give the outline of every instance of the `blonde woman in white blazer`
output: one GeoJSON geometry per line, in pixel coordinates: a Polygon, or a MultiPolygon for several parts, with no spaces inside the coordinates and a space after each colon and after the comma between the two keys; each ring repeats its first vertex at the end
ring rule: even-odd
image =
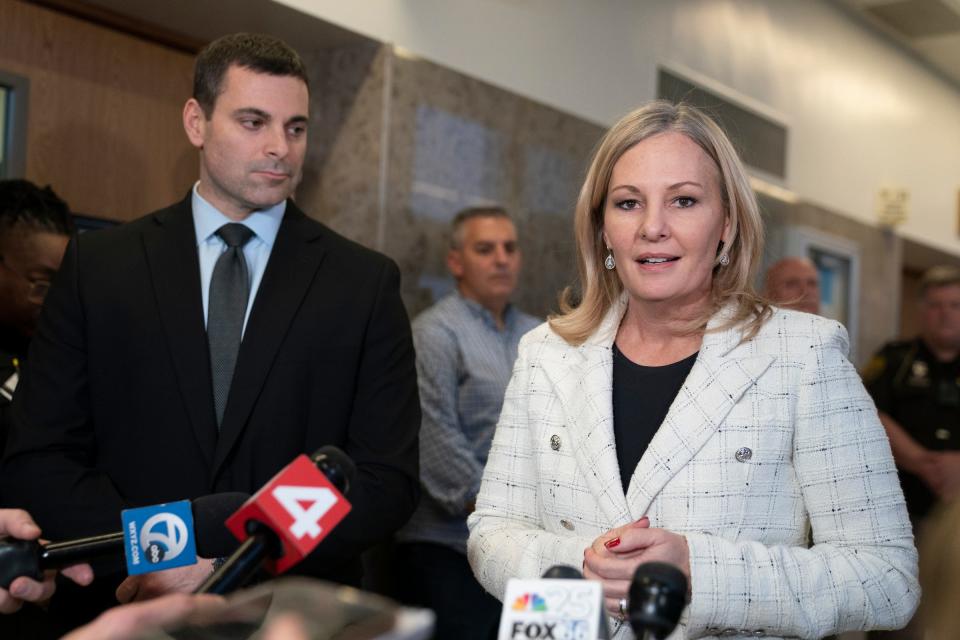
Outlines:
{"type": "Polygon", "coordinates": [[[575,224],[581,282],[578,304],[568,290],[561,315],[524,336],[469,527],[468,555],[483,587],[501,599],[509,577],[536,577],[557,563],[582,568],[586,578],[600,580],[618,639],[634,637],[623,617],[630,580],[638,564],[653,560],[673,563],[686,574],[690,587],[688,605],[672,638],[758,636],[817,638],[847,630],[899,628],[908,622],[918,602],[917,556],[889,445],[872,402],[847,358],[848,338],[842,325],[813,315],[772,308],[753,293],[752,284],[762,249],[762,223],[744,169],[723,132],[707,116],[689,107],[655,101],[626,116],[607,133],[595,154],[577,204],[575,224]],[[623,395],[633,366],[659,391],[623,395]],[[663,374],[686,365],[655,417],[663,374]],[[635,451],[624,451],[628,439],[636,449],[634,427],[654,420],[650,438],[635,451]],[[644,407],[640,416],[615,415],[615,406],[644,407]]]}

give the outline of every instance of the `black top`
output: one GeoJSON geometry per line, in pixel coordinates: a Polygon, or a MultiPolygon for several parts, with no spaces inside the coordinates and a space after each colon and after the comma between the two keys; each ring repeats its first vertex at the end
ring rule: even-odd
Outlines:
{"type": "Polygon", "coordinates": [[[614,433],[622,485],[625,494],[636,467],[654,435],[659,428],[695,361],[698,352],[678,362],[663,366],[644,366],[631,362],[614,344],[613,349],[613,401],[614,433]]]}
{"type": "MultiPolygon", "coordinates": [[[[878,409],[894,418],[912,438],[927,449],[935,451],[960,450],[960,357],[948,362],[939,361],[923,341],[918,338],[913,340],[888,343],[873,358],[864,370],[864,382],[878,409]]],[[[936,497],[919,477],[899,469],[901,482],[910,514],[916,518],[924,517],[936,501],[936,497]]]]}

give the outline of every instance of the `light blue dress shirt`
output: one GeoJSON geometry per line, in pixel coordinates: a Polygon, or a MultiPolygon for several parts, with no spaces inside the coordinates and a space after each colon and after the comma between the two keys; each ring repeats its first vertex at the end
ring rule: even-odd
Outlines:
{"type": "Polygon", "coordinates": [[[418,316],[412,324],[422,416],[420,435],[420,478],[423,491],[418,507],[409,521],[396,535],[399,542],[427,542],[444,545],[466,555],[468,504],[476,498],[493,436],[522,336],[542,322],[511,305],[504,310],[502,331],[488,309],[454,291],[418,316]]]}
{"type": "MultiPolygon", "coordinates": [[[[199,181],[193,187],[192,202],[193,219],[197,242],[201,281],[202,301],[205,327],[208,316],[209,290],[215,264],[222,253],[227,249],[227,244],[215,233],[220,227],[233,221],[219,211],[198,193],[199,181]]],[[[286,200],[272,207],[254,212],[241,222],[254,232],[254,236],[246,243],[243,250],[250,278],[250,291],[245,314],[243,327],[244,331],[285,211],[286,200]]]]}

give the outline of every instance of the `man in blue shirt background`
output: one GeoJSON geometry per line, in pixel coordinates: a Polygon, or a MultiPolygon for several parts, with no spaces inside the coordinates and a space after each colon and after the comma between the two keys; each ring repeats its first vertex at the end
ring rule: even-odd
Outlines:
{"type": "Polygon", "coordinates": [[[398,575],[403,576],[403,598],[407,603],[432,608],[437,614],[436,638],[495,638],[501,605],[497,599],[486,593],[473,576],[466,557],[467,517],[472,511],[521,336],[541,322],[510,305],[522,263],[515,226],[505,211],[498,208],[475,208],[460,212],[453,220],[447,267],[456,280],[456,290],[419,315],[413,323],[422,416],[420,438],[422,499],[410,522],[397,535],[398,575]]]}

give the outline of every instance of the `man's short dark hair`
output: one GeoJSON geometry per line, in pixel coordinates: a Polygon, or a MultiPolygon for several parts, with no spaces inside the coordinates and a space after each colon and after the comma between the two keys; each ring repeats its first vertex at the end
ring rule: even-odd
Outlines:
{"type": "Polygon", "coordinates": [[[294,50],[281,40],[272,36],[260,34],[238,33],[222,37],[212,42],[201,51],[195,62],[193,96],[200,105],[208,119],[212,116],[216,100],[223,88],[223,82],[229,68],[235,65],[260,73],[278,76],[292,76],[300,79],[309,86],[305,67],[300,57],[294,50]]]}
{"type": "Polygon", "coordinates": [[[41,188],[26,180],[15,179],[0,181],[0,238],[16,227],[19,233],[23,230],[35,232],[46,232],[61,235],[71,235],[74,231],[73,219],[68,206],[49,186],[41,188]]]}
{"type": "Polygon", "coordinates": [[[454,217],[451,223],[451,228],[450,245],[452,249],[458,249],[462,248],[464,233],[463,229],[466,223],[470,220],[477,218],[500,218],[512,221],[511,217],[504,208],[497,206],[482,206],[464,209],[458,212],[454,217]]]}
{"type": "Polygon", "coordinates": [[[960,284],[960,269],[951,265],[940,265],[929,268],[923,275],[919,284],[919,296],[924,297],[929,290],[935,288],[960,284]]]}

